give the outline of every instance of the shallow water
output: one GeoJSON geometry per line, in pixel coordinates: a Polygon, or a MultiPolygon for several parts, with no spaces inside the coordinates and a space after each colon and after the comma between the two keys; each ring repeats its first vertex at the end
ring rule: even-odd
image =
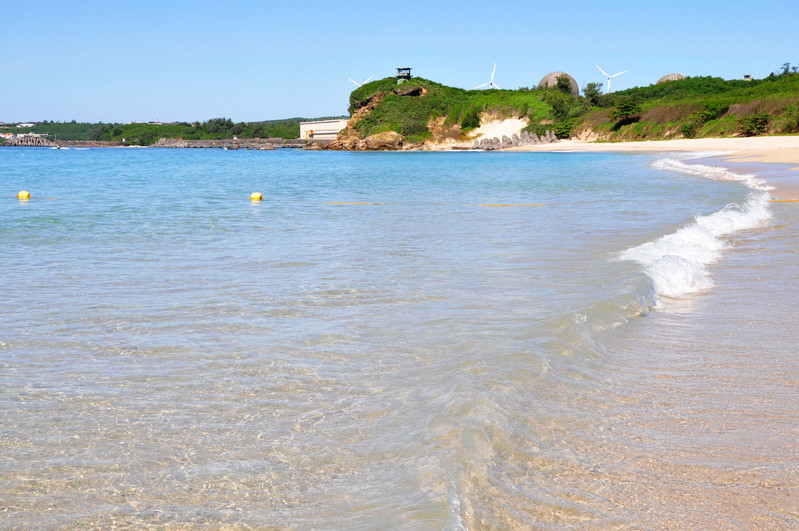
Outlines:
{"type": "Polygon", "coordinates": [[[689,174],[671,157],[557,153],[317,153],[286,151],[0,149],[0,269],[3,273],[0,303],[0,507],[6,527],[286,526],[300,528],[675,528],[790,528],[796,526],[798,376],[795,343],[798,211],[791,204],[768,204],[759,183],[705,171],[689,174]],[[30,202],[13,199],[22,188],[32,192],[30,202]],[[263,203],[246,199],[255,191],[265,194],[263,203]]]}

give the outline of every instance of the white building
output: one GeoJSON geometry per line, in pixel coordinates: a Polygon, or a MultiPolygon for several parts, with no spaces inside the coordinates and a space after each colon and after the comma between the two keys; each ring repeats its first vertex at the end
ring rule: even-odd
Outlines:
{"type": "Polygon", "coordinates": [[[313,121],[305,122],[300,122],[300,139],[328,140],[335,140],[339,131],[345,128],[347,123],[348,119],[336,119],[332,120],[313,121]]]}

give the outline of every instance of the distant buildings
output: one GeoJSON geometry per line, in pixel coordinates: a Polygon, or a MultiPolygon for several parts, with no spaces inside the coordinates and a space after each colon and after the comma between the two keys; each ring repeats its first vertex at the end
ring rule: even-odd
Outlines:
{"type": "Polygon", "coordinates": [[[565,72],[559,71],[555,71],[544,76],[538,84],[538,88],[553,88],[557,86],[558,78],[565,76],[568,80],[572,95],[577,96],[579,95],[579,87],[576,81],[572,76],[565,72]]]}
{"type": "Polygon", "coordinates": [[[300,138],[310,140],[310,139],[319,140],[335,140],[339,131],[345,128],[348,120],[346,119],[336,119],[332,120],[328,120],[300,122],[300,138]]]}
{"type": "Polygon", "coordinates": [[[671,81],[675,81],[679,80],[686,79],[686,76],[683,75],[678,73],[673,73],[662,76],[656,83],[656,84],[660,84],[664,82],[671,81]]]}

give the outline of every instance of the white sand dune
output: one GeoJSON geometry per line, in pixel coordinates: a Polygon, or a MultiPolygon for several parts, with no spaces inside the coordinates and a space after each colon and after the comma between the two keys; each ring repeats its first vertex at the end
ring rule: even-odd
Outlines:
{"type": "Polygon", "coordinates": [[[470,134],[473,138],[480,139],[485,138],[490,139],[496,137],[501,139],[503,135],[511,138],[513,134],[519,134],[523,128],[527,126],[529,122],[525,119],[514,118],[502,120],[494,120],[482,124],[470,134]]]}

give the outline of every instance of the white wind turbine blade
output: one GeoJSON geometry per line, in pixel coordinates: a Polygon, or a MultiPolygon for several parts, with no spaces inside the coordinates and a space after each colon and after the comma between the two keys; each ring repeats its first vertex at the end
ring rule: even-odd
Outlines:
{"type": "Polygon", "coordinates": [[[600,71],[600,72],[607,77],[611,77],[608,74],[597,65],[595,65],[600,71]]]}
{"type": "Polygon", "coordinates": [[[493,81],[496,69],[496,63],[495,63],[493,68],[491,77],[489,82],[482,84],[477,86],[472,89],[473,90],[479,89],[487,86],[491,88],[499,89],[499,86],[494,83],[493,81]]]}
{"type": "Polygon", "coordinates": [[[348,78],[349,82],[350,80],[351,82],[359,87],[362,86],[362,85],[350,78],[348,78]]]}
{"type": "Polygon", "coordinates": [[[364,81],[361,85],[363,85],[370,81],[374,76],[375,75],[372,75],[364,81]]]}
{"type": "Polygon", "coordinates": [[[611,78],[615,77],[627,72],[628,71],[625,71],[618,73],[611,76],[608,76],[608,91],[606,92],[610,93],[610,82],[611,78]]]}

